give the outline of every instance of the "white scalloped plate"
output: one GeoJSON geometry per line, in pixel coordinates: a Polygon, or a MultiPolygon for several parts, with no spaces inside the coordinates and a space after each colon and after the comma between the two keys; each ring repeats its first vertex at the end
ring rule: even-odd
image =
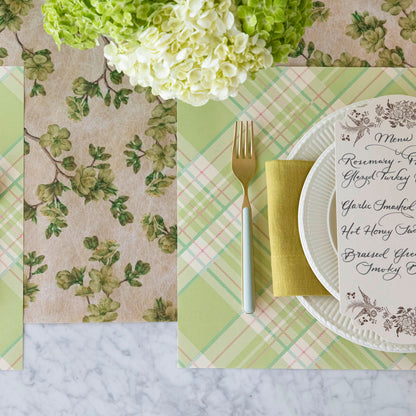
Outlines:
{"type": "MultiPolygon", "coordinates": [[[[345,316],[340,313],[338,300],[332,296],[306,296],[304,297],[298,297],[299,301],[314,318],[323,325],[338,335],[350,341],[363,346],[374,349],[388,352],[409,353],[416,352],[416,344],[404,345],[388,342],[370,330],[363,330],[354,325],[351,319],[345,316]]],[[[361,102],[342,108],[327,116],[317,123],[306,133],[289,154],[288,159],[307,160],[316,161],[321,155],[334,141],[334,122],[344,117],[346,111],[358,105],[364,105],[368,102],[361,102]]],[[[327,233],[328,233],[328,227],[324,226],[327,233]]],[[[324,212],[325,218],[327,211],[324,212]]]]}
{"type": "Polygon", "coordinates": [[[333,143],[325,150],[317,160],[310,171],[303,186],[299,202],[298,218],[299,232],[301,243],[306,257],[311,268],[320,281],[332,296],[339,300],[338,258],[331,241],[331,233],[329,228],[328,213],[335,187],[335,145],[333,143]]]}

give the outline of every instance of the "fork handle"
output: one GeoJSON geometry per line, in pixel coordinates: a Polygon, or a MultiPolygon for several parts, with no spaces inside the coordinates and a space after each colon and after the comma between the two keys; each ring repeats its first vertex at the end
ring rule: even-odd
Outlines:
{"type": "Polygon", "coordinates": [[[254,278],[253,269],[252,231],[252,216],[250,207],[245,206],[242,210],[242,301],[243,311],[248,314],[252,314],[255,309],[254,278]]]}

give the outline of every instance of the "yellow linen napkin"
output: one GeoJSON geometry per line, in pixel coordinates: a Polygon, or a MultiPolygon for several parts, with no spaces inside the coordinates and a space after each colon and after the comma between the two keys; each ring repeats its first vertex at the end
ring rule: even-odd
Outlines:
{"type": "Polygon", "coordinates": [[[289,160],[266,161],[265,167],[266,171],[269,231],[271,252],[271,262],[273,285],[273,292],[275,296],[322,295],[329,294],[316,277],[310,267],[305,257],[301,244],[298,229],[298,204],[303,185],[308,173],[314,162],[289,160]]]}

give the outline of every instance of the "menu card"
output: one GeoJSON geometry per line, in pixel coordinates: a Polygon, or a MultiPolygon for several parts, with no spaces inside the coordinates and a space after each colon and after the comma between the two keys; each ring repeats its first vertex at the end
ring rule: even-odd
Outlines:
{"type": "Polygon", "coordinates": [[[416,97],[396,95],[376,98],[347,112],[343,120],[339,121],[335,126],[338,257],[340,285],[340,307],[342,313],[352,318],[356,325],[373,330],[388,341],[405,344],[416,343],[416,97]]]}

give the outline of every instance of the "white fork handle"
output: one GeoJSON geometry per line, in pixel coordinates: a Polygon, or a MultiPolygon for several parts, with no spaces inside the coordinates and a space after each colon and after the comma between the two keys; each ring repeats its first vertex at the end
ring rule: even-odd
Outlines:
{"type": "Polygon", "coordinates": [[[244,207],[242,211],[242,295],[243,311],[248,314],[252,314],[255,309],[254,277],[253,270],[252,232],[252,219],[250,207],[244,207]]]}

